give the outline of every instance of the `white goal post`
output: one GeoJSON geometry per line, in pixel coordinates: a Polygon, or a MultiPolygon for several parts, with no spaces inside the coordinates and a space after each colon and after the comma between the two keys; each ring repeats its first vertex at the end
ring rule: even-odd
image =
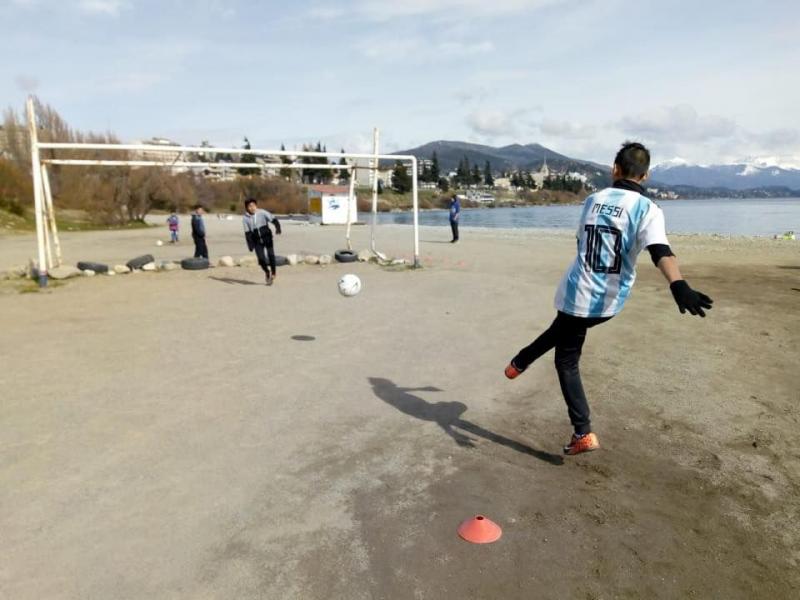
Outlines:
{"type": "MultiPolygon", "coordinates": [[[[412,155],[390,155],[378,153],[378,130],[374,129],[374,150],[373,154],[361,153],[304,151],[134,144],[38,142],[34,100],[30,96],[27,102],[37,239],[39,286],[47,286],[49,268],[62,265],[61,249],[56,225],[48,169],[49,165],[71,166],[193,168],[214,169],[219,167],[242,169],[312,169],[347,170],[350,175],[349,195],[352,202],[355,192],[355,169],[367,169],[373,171],[371,238],[370,250],[375,254],[380,255],[375,246],[375,229],[377,221],[377,177],[380,160],[409,162],[411,166],[413,223],[413,267],[419,268],[418,170],[416,157],[412,155]],[[348,164],[259,163],[216,163],[204,161],[181,160],[186,153],[206,155],[212,154],[246,155],[268,157],[290,157],[293,161],[300,157],[310,157],[344,159],[368,159],[368,166],[348,164]],[[154,152],[162,156],[166,153],[174,153],[175,160],[148,160],[41,158],[41,150],[86,150],[108,152],[154,152]]],[[[348,213],[346,236],[347,245],[350,250],[350,236],[351,218],[348,213]]]]}

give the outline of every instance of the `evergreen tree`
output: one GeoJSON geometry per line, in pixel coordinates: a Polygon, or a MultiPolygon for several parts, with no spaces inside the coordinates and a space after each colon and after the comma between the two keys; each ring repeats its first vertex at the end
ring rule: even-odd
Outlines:
{"type": "Polygon", "coordinates": [[[523,186],[530,189],[536,189],[536,184],[531,172],[527,171],[524,176],[523,186]]]}
{"type": "Polygon", "coordinates": [[[470,167],[468,158],[465,155],[462,160],[459,162],[459,166],[457,171],[456,182],[459,185],[469,185],[471,181],[470,167]]]}
{"type": "MultiPolygon", "coordinates": [[[[260,174],[259,169],[249,168],[239,168],[238,171],[240,175],[249,176],[256,176],[260,174]]],[[[256,157],[251,154],[243,154],[239,156],[239,162],[249,164],[256,164],[256,157]]],[[[247,137],[244,137],[244,142],[243,149],[247,150],[251,150],[251,145],[247,137]]]]}
{"type": "Polygon", "coordinates": [[[444,177],[440,177],[438,180],[437,185],[440,190],[444,192],[450,191],[449,190],[449,186],[450,187],[448,179],[444,177]]]}
{"type": "MultiPolygon", "coordinates": [[[[287,179],[291,179],[292,175],[292,170],[287,168],[282,168],[279,172],[280,177],[287,179]]],[[[283,164],[291,164],[291,159],[287,156],[282,154],[279,161],[283,164]]],[[[281,147],[281,151],[285,151],[285,146],[282,142],[281,147]]]]}
{"type": "MultiPolygon", "coordinates": [[[[350,173],[349,169],[345,168],[340,170],[339,168],[338,175],[340,182],[344,183],[349,184],[350,180],[350,173]]],[[[338,164],[346,167],[348,164],[345,158],[341,157],[338,164]]],[[[345,152],[344,148],[342,148],[340,153],[344,154],[345,152]]]]}
{"type": "Polygon", "coordinates": [[[422,172],[420,175],[420,181],[425,182],[429,182],[434,181],[432,178],[432,172],[430,167],[428,164],[424,164],[423,167],[422,172]]]}
{"type": "Polygon", "coordinates": [[[411,177],[408,173],[406,166],[402,162],[397,161],[393,170],[392,185],[393,189],[399,193],[405,193],[410,191],[412,187],[411,177]]]}
{"type": "Polygon", "coordinates": [[[488,186],[494,186],[494,180],[490,163],[487,159],[485,166],[484,173],[484,184],[488,186]]]}
{"type": "MultiPolygon", "coordinates": [[[[305,183],[313,183],[314,174],[314,170],[309,168],[303,168],[300,172],[301,180],[305,183]]],[[[305,155],[300,157],[300,163],[305,164],[312,164],[312,157],[306,156],[305,155]]],[[[311,150],[311,147],[303,143],[302,149],[303,153],[311,150]]]]}
{"type": "Polygon", "coordinates": [[[433,151],[431,162],[432,162],[431,169],[431,181],[435,182],[439,182],[441,176],[439,163],[438,158],[436,151],[433,151]]]}
{"type": "Polygon", "coordinates": [[[482,179],[481,171],[479,167],[476,163],[472,169],[470,176],[470,184],[477,185],[481,183],[482,179]]]}

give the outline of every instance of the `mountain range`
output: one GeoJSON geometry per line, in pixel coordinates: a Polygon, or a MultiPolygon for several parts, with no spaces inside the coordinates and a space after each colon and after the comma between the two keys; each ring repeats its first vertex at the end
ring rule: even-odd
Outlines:
{"type": "MultiPolygon", "coordinates": [[[[746,195],[749,191],[755,196],[773,195],[780,196],[800,195],[800,170],[793,164],[777,164],[774,160],[752,159],[734,164],[712,165],[696,165],[680,159],[676,159],[653,166],[648,186],[677,191],[681,196],[724,196],[730,191],[734,195],[746,195]]],[[[567,156],[538,144],[515,144],[499,147],[456,141],[439,140],[395,153],[413,155],[419,158],[429,159],[436,152],[442,172],[454,170],[465,156],[471,164],[477,164],[483,169],[486,162],[490,162],[493,172],[520,170],[529,171],[539,170],[546,158],[548,167],[557,172],[576,172],[586,176],[589,181],[597,187],[604,187],[610,183],[610,166],[567,156]]]]}
{"type": "Polygon", "coordinates": [[[487,160],[495,173],[514,170],[535,171],[541,168],[546,159],[549,169],[561,172],[577,172],[586,176],[593,184],[601,186],[610,183],[609,166],[566,156],[536,143],[523,145],[515,144],[499,147],[456,141],[447,141],[441,140],[428,143],[412,149],[400,151],[394,154],[410,154],[419,158],[430,159],[435,151],[442,172],[454,171],[465,156],[471,165],[476,164],[483,170],[487,160]]]}
{"type": "Polygon", "coordinates": [[[678,159],[654,166],[651,171],[651,178],[668,185],[681,185],[708,188],[720,187],[738,191],[759,188],[784,187],[800,191],[800,170],[765,164],[757,160],[734,164],[712,165],[694,165],[678,159]]]}

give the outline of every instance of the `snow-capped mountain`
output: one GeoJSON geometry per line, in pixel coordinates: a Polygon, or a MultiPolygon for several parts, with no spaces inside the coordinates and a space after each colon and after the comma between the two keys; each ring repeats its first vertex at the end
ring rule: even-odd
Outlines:
{"type": "Polygon", "coordinates": [[[754,166],[759,168],[774,167],[787,170],[800,170],[800,157],[784,155],[782,156],[773,156],[749,157],[741,161],[737,161],[737,162],[754,166]]]}
{"type": "Polygon", "coordinates": [[[652,167],[651,179],[669,185],[685,185],[706,188],[728,188],[734,190],[742,190],[769,187],[783,187],[800,190],[800,160],[796,161],[793,157],[756,157],[733,164],[715,165],[696,165],[679,158],[660,163],[652,167]]]}

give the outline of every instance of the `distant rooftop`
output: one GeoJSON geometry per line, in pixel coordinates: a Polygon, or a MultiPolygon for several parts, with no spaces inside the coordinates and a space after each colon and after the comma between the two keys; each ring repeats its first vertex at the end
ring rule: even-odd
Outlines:
{"type": "Polygon", "coordinates": [[[325,194],[349,194],[349,186],[327,185],[312,185],[308,188],[313,191],[318,192],[325,194]]]}

